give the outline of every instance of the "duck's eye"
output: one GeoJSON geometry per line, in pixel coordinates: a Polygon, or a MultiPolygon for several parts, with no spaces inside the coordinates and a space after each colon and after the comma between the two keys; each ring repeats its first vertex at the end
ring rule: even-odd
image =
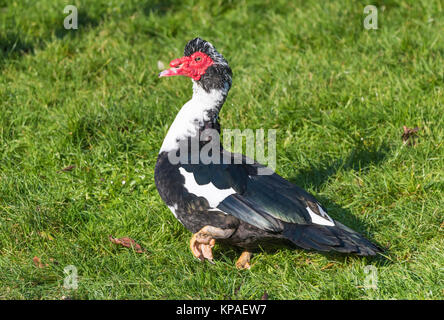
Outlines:
{"type": "Polygon", "coordinates": [[[197,62],[201,60],[201,57],[196,57],[195,60],[197,62]]]}

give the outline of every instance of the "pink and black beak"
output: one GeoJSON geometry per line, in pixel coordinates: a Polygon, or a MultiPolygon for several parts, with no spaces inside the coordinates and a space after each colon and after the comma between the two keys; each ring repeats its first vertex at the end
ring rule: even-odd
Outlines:
{"type": "Polygon", "coordinates": [[[175,59],[170,62],[170,68],[159,73],[159,77],[167,77],[171,76],[182,75],[187,76],[186,67],[184,70],[184,63],[186,62],[184,58],[189,58],[187,57],[183,57],[181,58],[175,59]]]}

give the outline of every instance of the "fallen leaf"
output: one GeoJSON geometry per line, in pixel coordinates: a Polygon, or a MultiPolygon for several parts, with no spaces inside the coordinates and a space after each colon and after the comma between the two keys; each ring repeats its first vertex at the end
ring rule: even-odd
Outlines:
{"type": "Polygon", "coordinates": [[[36,256],[33,259],[34,265],[39,268],[43,268],[48,266],[48,264],[44,264],[42,263],[40,258],[36,256]]]}
{"type": "Polygon", "coordinates": [[[268,294],[265,290],[261,298],[261,300],[268,300],[268,294]]]}
{"type": "Polygon", "coordinates": [[[109,239],[110,241],[115,244],[121,245],[125,247],[132,248],[138,253],[143,253],[144,251],[144,249],[132,239],[128,237],[118,238],[113,238],[110,234],[109,239]]]}
{"type": "Polygon", "coordinates": [[[52,241],[55,239],[51,236],[52,235],[44,231],[40,231],[42,232],[39,232],[40,236],[45,239],[48,240],[52,241]]]}
{"type": "Polygon", "coordinates": [[[409,128],[405,126],[403,126],[403,131],[402,137],[403,143],[409,145],[407,146],[412,146],[416,144],[416,140],[418,131],[419,131],[419,127],[411,128],[409,128]]]}
{"type": "Polygon", "coordinates": [[[331,268],[334,264],[335,263],[329,263],[320,269],[321,271],[327,269],[331,268]]]}
{"type": "Polygon", "coordinates": [[[75,165],[71,165],[69,166],[68,166],[64,168],[57,172],[59,173],[72,171],[76,166],[75,165]]]}
{"type": "Polygon", "coordinates": [[[121,132],[125,132],[129,131],[129,127],[128,126],[124,126],[122,127],[118,127],[117,130],[121,132]]]}
{"type": "Polygon", "coordinates": [[[364,186],[363,180],[362,179],[357,177],[356,179],[356,183],[361,187],[364,186]]]}

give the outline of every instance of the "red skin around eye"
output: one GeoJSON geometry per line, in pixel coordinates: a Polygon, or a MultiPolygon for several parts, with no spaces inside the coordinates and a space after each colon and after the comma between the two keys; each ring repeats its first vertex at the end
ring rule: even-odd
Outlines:
{"type": "Polygon", "coordinates": [[[190,56],[185,56],[181,58],[170,61],[170,66],[174,68],[180,66],[180,74],[190,77],[195,80],[200,80],[201,76],[205,73],[208,67],[215,63],[208,55],[198,51],[194,53],[190,56]]]}

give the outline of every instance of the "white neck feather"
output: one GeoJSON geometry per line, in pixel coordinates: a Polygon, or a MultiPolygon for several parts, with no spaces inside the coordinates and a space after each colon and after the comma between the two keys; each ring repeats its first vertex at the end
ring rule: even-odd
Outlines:
{"type": "Polygon", "coordinates": [[[192,99],[185,103],[178,113],[165,138],[159,153],[166,152],[179,149],[179,141],[191,137],[195,136],[198,132],[199,127],[203,125],[205,120],[209,122],[208,111],[219,111],[220,104],[226,96],[228,90],[220,90],[213,89],[208,93],[193,80],[193,94],[192,99]]]}

